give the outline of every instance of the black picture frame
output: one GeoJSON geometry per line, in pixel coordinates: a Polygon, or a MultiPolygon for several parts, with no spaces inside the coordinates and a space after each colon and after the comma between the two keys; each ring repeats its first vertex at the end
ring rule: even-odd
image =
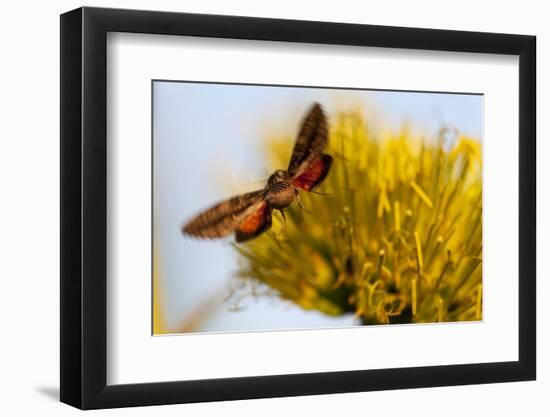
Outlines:
{"type": "Polygon", "coordinates": [[[61,15],[61,310],[61,401],[82,409],[104,408],[319,394],[534,380],[536,376],[536,65],[536,38],[532,36],[287,20],[164,12],[93,8],[84,7],[61,15]],[[107,303],[107,181],[106,40],[108,32],[121,32],[344,45],[516,55],[519,59],[519,294],[519,361],[505,362],[265,376],[118,385],[107,385],[107,303]]]}

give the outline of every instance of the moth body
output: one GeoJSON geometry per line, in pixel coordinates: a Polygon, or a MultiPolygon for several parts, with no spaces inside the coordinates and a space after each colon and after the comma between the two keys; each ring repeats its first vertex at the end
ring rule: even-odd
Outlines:
{"type": "Polygon", "coordinates": [[[298,192],[288,181],[284,180],[282,181],[276,182],[266,187],[266,194],[265,199],[270,206],[275,209],[282,210],[287,208],[294,202],[297,197],[298,192]]]}

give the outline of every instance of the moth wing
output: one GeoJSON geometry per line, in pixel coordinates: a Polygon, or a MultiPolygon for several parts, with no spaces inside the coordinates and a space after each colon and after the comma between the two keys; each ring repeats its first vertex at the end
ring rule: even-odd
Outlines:
{"type": "Polygon", "coordinates": [[[304,120],[293,150],[287,171],[292,176],[298,176],[302,174],[313,161],[319,157],[326,147],[328,142],[328,125],[326,117],[320,105],[317,102],[311,109],[304,120]]]}
{"type": "Polygon", "coordinates": [[[261,207],[264,202],[264,189],[236,196],[222,202],[199,214],[182,227],[182,232],[188,235],[201,238],[219,238],[227,236],[232,233],[238,228],[242,221],[255,212],[261,207]]]}
{"type": "Polygon", "coordinates": [[[267,202],[264,201],[254,206],[259,206],[255,211],[246,217],[239,225],[236,231],[236,241],[240,243],[249,240],[258,236],[270,228],[272,223],[272,210],[267,202]]]}
{"type": "Polygon", "coordinates": [[[317,158],[299,175],[291,179],[291,184],[295,187],[309,192],[319,185],[327,176],[333,161],[333,158],[327,154],[321,154],[321,156],[317,158]]]}

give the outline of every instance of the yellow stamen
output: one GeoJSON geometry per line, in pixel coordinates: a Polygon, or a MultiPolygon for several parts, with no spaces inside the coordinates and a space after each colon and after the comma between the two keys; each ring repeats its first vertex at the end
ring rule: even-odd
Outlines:
{"type": "Polygon", "coordinates": [[[400,289],[401,285],[401,276],[400,271],[396,270],[395,275],[395,284],[397,289],[400,289]]]}
{"type": "Polygon", "coordinates": [[[385,255],[385,251],[383,249],[379,251],[379,260],[378,264],[377,273],[378,277],[380,277],[381,270],[384,260],[385,255]]]}
{"type": "Polygon", "coordinates": [[[377,209],[377,216],[378,218],[382,217],[384,209],[384,194],[385,196],[384,188],[382,188],[380,192],[377,209]]]}
{"type": "Polygon", "coordinates": [[[416,283],[416,279],[412,279],[411,282],[412,298],[411,302],[412,306],[412,315],[414,316],[416,315],[417,307],[417,298],[416,283]]]}
{"type": "Polygon", "coordinates": [[[399,232],[400,230],[400,209],[399,202],[395,201],[397,202],[394,202],[394,214],[395,226],[395,230],[399,232]]]}
{"type": "Polygon", "coordinates": [[[391,208],[388,197],[386,192],[385,191],[383,196],[384,198],[383,202],[384,208],[386,212],[390,212],[391,210],[391,208]]]}
{"type": "Polygon", "coordinates": [[[433,204],[431,200],[418,184],[413,180],[411,182],[410,180],[410,185],[414,190],[417,194],[424,202],[429,208],[433,208],[433,204]]]}
{"type": "Polygon", "coordinates": [[[337,278],[332,287],[333,288],[337,289],[338,288],[344,283],[346,278],[346,274],[342,272],[341,271],[337,278]]]}
{"type": "Polygon", "coordinates": [[[379,200],[377,210],[377,215],[379,218],[382,217],[384,211],[389,212],[391,211],[391,207],[387,195],[386,189],[386,185],[385,184],[381,186],[379,200]]]}
{"type": "Polygon", "coordinates": [[[482,284],[478,284],[477,289],[477,293],[476,312],[476,318],[477,320],[481,320],[482,297],[482,284]]]}
{"type": "Polygon", "coordinates": [[[423,261],[422,252],[419,235],[418,232],[415,231],[415,237],[417,253],[418,261],[419,268],[422,269],[423,267],[423,261]]]}

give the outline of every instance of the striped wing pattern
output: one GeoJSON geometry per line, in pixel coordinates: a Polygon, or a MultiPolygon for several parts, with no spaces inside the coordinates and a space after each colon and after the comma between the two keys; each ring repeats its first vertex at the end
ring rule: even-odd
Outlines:
{"type": "Polygon", "coordinates": [[[203,238],[217,238],[224,237],[235,231],[246,218],[256,212],[265,205],[264,198],[265,190],[259,190],[231,198],[220,203],[203,212],[194,218],[182,228],[183,233],[191,236],[203,238]]]}
{"type": "Polygon", "coordinates": [[[311,109],[304,120],[293,150],[291,158],[287,172],[292,178],[300,175],[319,157],[326,147],[328,142],[328,126],[326,117],[320,105],[317,102],[311,109]]]}

